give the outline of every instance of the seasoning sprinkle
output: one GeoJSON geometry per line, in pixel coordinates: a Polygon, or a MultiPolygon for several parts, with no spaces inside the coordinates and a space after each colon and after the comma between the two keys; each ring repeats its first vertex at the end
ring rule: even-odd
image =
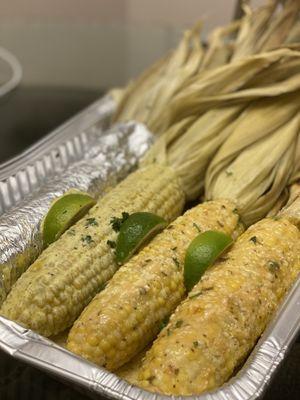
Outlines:
{"type": "Polygon", "coordinates": [[[193,222],[193,225],[200,234],[201,232],[201,230],[197,223],[193,222]]]}
{"type": "Polygon", "coordinates": [[[110,221],[110,225],[111,224],[113,229],[115,232],[119,232],[122,225],[129,217],[129,213],[125,212],[122,212],[122,217],[120,218],[116,217],[112,217],[110,221]]]}
{"type": "Polygon", "coordinates": [[[175,328],[180,328],[183,324],[183,320],[177,320],[175,324],[175,328]]]}
{"type": "Polygon", "coordinates": [[[107,242],[107,244],[110,248],[115,249],[116,247],[116,242],[115,241],[107,240],[106,244],[107,242]]]}
{"type": "Polygon", "coordinates": [[[93,241],[94,243],[94,241],[91,236],[92,235],[85,235],[87,236],[83,236],[82,235],[81,240],[84,244],[91,244],[93,241]]]}
{"type": "Polygon", "coordinates": [[[180,264],[177,258],[176,257],[172,257],[172,259],[174,262],[177,268],[180,268],[180,264]]]}
{"type": "Polygon", "coordinates": [[[86,227],[91,226],[97,226],[99,225],[95,218],[87,218],[86,221],[85,227],[86,225],[86,227]]]}

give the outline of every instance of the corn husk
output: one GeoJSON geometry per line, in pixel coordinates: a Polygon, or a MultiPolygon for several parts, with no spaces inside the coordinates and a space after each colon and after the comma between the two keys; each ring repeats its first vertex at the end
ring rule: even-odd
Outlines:
{"type": "Polygon", "coordinates": [[[167,103],[170,98],[181,89],[187,79],[197,73],[201,63],[204,51],[200,39],[200,34],[201,24],[197,23],[192,29],[185,32],[183,38],[175,51],[171,53],[168,57],[158,62],[133,83],[128,89],[124,97],[122,102],[119,106],[115,116],[115,121],[123,121],[133,119],[144,123],[149,126],[149,122],[155,117],[156,110],[167,103]]]}
{"type": "Polygon", "coordinates": [[[278,47],[287,40],[288,36],[290,32],[297,22],[299,17],[300,6],[300,2],[297,0],[289,0],[284,3],[284,6],[280,12],[272,18],[271,22],[268,25],[266,30],[262,36],[258,38],[256,47],[257,51],[262,52],[266,51],[271,50],[278,47]]]}
{"type": "Polygon", "coordinates": [[[207,50],[204,55],[199,71],[208,70],[227,64],[232,56],[233,52],[235,48],[235,40],[238,32],[241,26],[241,21],[237,20],[224,27],[216,28],[208,38],[208,46],[207,50]]]}
{"type": "Polygon", "coordinates": [[[300,102],[299,91],[274,100],[263,100],[249,106],[241,116],[232,134],[219,150],[208,168],[205,185],[207,199],[228,198],[235,201],[239,212],[247,226],[258,220],[274,206],[291,177],[295,168],[296,158],[296,149],[299,133],[299,112],[300,102]]]}
{"type": "MultiPolygon", "coordinates": [[[[276,72],[276,67],[282,69],[287,62],[287,66],[285,72],[285,76],[290,75],[288,70],[293,60],[299,60],[300,52],[287,48],[283,48],[274,51],[252,56],[218,68],[208,71],[202,76],[196,77],[191,80],[188,86],[172,99],[173,100],[169,103],[168,112],[164,112],[165,128],[183,118],[203,112],[203,109],[213,106],[208,101],[213,100],[216,102],[219,97],[224,94],[232,94],[228,97],[223,97],[222,102],[228,101],[232,95],[238,100],[239,96],[238,91],[249,86],[249,82],[252,82],[252,89],[255,89],[254,84],[256,83],[259,87],[265,83],[260,78],[260,74],[266,77],[274,83],[270,75],[269,71],[276,72]]],[[[272,89],[269,87],[265,93],[272,89]]]]}
{"type": "Polygon", "coordinates": [[[285,42],[286,43],[288,44],[300,42],[300,24],[299,19],[294,25],[290,32],[289,33],[285,42]]]}
{"type": "Polygon", "coordinates": [[[232,62],[250,55],[257,53],[257,41],[259,37],[263,34],[270,21],[277,6],[278,1],[270,1],[266,4],[254,11],[251,8],[247,3],[243,3],[244,18],[243,16],[241,26],[236,42],[236,47],[233,55],[231,61],[232,62]]]}

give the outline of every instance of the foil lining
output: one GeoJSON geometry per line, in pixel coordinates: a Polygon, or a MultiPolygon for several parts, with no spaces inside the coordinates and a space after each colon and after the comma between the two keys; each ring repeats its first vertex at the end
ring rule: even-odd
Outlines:
{"type": "Polygon", "coordinates": [[[165,396],[154,394],[131,385],[114,374],[96,366],[70,352],[62,347],[30,330],[24,328],[20,325],[0,316],[0,348],[7,353],[16,358],[53,375],[61,380],[69,382],[74,386],[85,390],[86,394],[93,398],[105,397],[122,400],[165,400],[169,399],[210,400],[248,400],[261,399],[275,372],[294,340],[299,330],[300,322],[299,304],[300,300],[300,280],[298,279],[271,323],[258,343],[240,372],[226,384],[218,390],[198,396],[183,397],[179,396],[165,396]]]}
{"type": "Polygon", "coordinates": [[[89,143],[89,148],[84,155],[84,159],[71,164],[66,170],[58,172],[38,189],[24,199],[16,206],[0,217],[0,304],[3,302],[12,285],[30,264],[35,260],[42,250],[42,238],[40,232],[40,222],[47,212],[52,201],[67,191],[75,188],[87,192],[96,198],[109,187],[114,185],[128,174],[130,170],[136,166],[137,162],[149,147],[152,140],[152,135],[142,124],[132,123],[118,124],[101,135],[94,133],[94,138],[89,143]]]}

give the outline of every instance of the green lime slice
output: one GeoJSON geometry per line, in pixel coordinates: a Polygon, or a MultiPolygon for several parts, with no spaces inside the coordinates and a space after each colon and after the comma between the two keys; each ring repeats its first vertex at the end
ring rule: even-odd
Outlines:
{"type": "Polygon", "coordinates": [[[46,247],[56,240],[72,225],[85,215],[87,212],[96,202],[90,195],[80,192],[68,193],[63,195],[54,201],[44,219],[42,223],[41,228],[44,246],[46,247]]]}
{"type": "Polygon", "coordinates": [[[116,259],[119,264],[123,264],[140,248],[160,231],[165,228],[167,224],[164,219],[154,214],[146,212],[138,212],[132,214],[122,223],[116,243],[116,259]]]}
{"type": "Polygon", "coordinates": [[[214,262],[233,242],[232,238],[228,235],[217,231],[207,231],[200,234],[190,243],[185,256],[184,267],[184,282],[187,290],[190,291],[194,285],[198,282],[208,267],[212,265],[214,262]]]}

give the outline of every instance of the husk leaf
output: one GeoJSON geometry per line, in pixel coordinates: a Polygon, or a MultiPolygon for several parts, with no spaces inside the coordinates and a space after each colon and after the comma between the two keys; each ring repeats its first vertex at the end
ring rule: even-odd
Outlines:
{"type": "Polygon", "coordinates": [[[268,212],[277,201],[294,171],[296,146],[299,132],[299,117],[298,113],[299,105],[299,92],[276,100],[263,100],[248,107],[240,118],[234,131],[215,156],[210,165],[207,172],[205,186],[207,199],[229,198],[237,202],[239,211],[244,221],[248,225],[256,221],[268,212]]]}

